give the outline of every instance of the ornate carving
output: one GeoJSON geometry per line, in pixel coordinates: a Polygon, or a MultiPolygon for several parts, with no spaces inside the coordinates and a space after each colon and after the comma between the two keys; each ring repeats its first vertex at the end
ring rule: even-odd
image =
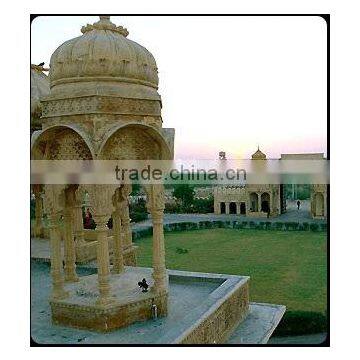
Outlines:
{"type": "Polygon", "coordinates": [[[85,142],[79,134],[69,128],[57,128],[47,134],[38,143],[35,150],[33,148],[33,157],[36,159],[61,160],[91,160],[92,156],[90,150],[85,142]]]}
{"type": "Polygon", "coordinates": [[[129,159],[134,160],[138,159],[143,160],[150,159],[154,160],[159,159],[161,152],[161,146],[156,142],[154,138],[141,128],[133,127],[129,126],[118,130],[115,134],[113,134],[104,146],[101,156],[103,159],[114,160],[125,160],[129,159]]]}
{"type": "MultiPolygon", "coordinates": [[[[126,98],[111,96],[93,96],[89,96],[63,99],[54,99],[42,101],[42,118],[61,116],[65,116],[81,114],[92,114],[96,113],[101,114],[117,114],[140,115],[161,116],[161,108],[160,101],[126,98]]],[[[159,125],[157,121],[155,125],[159,125]]]]}
{"type": "Polygon", "coordinates": [[[65,185],[44,185],[44,207],[45,213],[49,214],[56,214],[63,210],[65,205],[65,195],[64,193],[65,185]]]}
{"type": "Polygon", "coordinates": [[[108,220],[111,214],[113,209],[112,202],[112,198],[117,186],[115,185],[87,185],[86,188],[90,196],[91,207],[93,211],[93,215],[95,222],[104,225],[108,220]]]}
{"type": "Polygon", "coordinates": [[[164,188],[162,184],[154,184],[150,185],[144,185],[145,192],[147,193],[147,207],[149,211],[153,214],[157,212],[161,212],[161,216],[163,216],[163,211],[165,208],[165,197],[164,188]]]}

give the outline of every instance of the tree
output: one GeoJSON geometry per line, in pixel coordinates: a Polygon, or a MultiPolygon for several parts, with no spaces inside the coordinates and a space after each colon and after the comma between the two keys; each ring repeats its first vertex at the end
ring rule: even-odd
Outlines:
{"type": "Polygon", "coordinates": [[[179,184],[174,186],[173,195],[176,199],[181,200],[183,206],[188,206],[192,204],[194,200],[195,193],[194,188],[187,184],[179,184]]]}
{"type": "Polygon", "coordinates": [[[132,191],[130,195],[132,196],[136,196],[139,195],[141,187],[140,184],[136,183],[132,184],[132,191]]]}

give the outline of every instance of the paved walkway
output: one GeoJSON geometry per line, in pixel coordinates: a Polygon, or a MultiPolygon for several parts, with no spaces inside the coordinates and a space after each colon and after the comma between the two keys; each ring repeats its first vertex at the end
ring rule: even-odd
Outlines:
{"type": "MultiPolygon", "coordinates": [[[[229,214],[180,214],[164,214],[164,224],[167,224],[183,222],[197,222],[204,221],[227,220],[233,221],[238,220],[251,221],[288,222],[294,222],[323,223],[327,222],[324,220],[313,219],[310,215],[310,205],[309,201],[303,201],[299,210],[297,211],[296,202],[287,201],[287,212],[276,217],[268,218],[266,216],[261,218],[257,217],[248,217],[243,215],[229,214]]],[[[149,215],[149,219],[132,225],[134,230],[148,227],[152,225],[151,218],[149,215]]]]}

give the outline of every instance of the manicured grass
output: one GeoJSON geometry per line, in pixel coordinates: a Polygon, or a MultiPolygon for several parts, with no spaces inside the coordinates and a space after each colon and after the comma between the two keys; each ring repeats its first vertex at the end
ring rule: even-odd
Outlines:
{"type": "MultiPolygon", "coordinates": [[[[251,301],[266,302],[286,305],[288,310],[295,310],[325,312],[327,288],[326,281],[327,273],[326,256],[326,233],[320,232],[274,231],[220,229],[174,232],[165,234],[167,268],[172,269],[207,272],[246,275],[250,275],[250,295],[251,301]],[[183,253],[176,248],[188,249],[188,253],[183,253]]],[[[138,256],[138,266],[152,266],[152,247],[151,236],[135,241],[139,247],[138,256]]]]}

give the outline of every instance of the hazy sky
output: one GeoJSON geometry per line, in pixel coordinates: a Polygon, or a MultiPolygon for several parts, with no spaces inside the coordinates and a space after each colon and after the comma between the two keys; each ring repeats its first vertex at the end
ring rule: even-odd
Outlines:
{"type": "MultiPolygon", "coordinates": [[[[112,16],[111,21],[128,29],[130,38],[144,46],[155,56],[159,70],[159,90],[163,103],[162,115],[164,127],[176,128],[175,143],[175,156],[179,159],[215,159],[220,150],[226,151],[228,158],[247,158],[256,150],[258,145],[270,157],[279,157],[281,153],[304,152],[326,152],[326,22],[318,17],[168,17],[112,16]]],[[[40,17],[34,20],[31,33],[32,47],[31,63],[49,62],[52,52],[66,40],[81,35],[81,26],[99,20],[94,16],[56,16],[52,17],[40,17]]]]}

